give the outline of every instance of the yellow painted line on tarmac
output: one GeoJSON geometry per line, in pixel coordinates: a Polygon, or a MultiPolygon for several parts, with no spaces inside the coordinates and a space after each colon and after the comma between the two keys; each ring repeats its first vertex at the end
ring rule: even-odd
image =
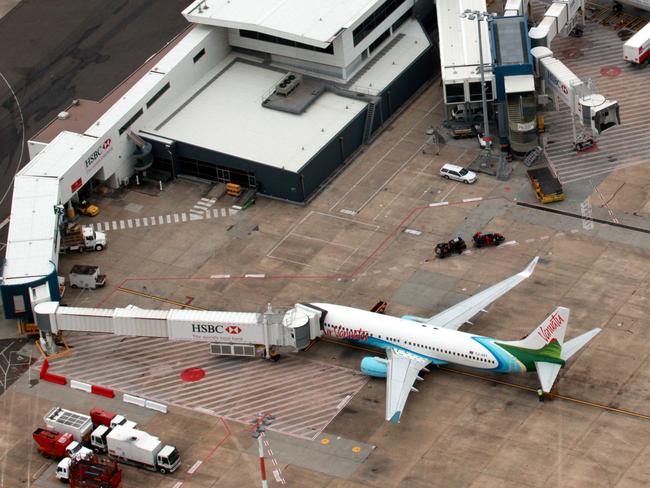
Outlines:
{"type": "Polygon", "coordinates": [[[134,295],[158,301],[165,303],[195,310],[205,310],[205,309],[180,302],[162,297],[143,292],[122,287],[120,287],[116,290],[134,295]]]}
{"type": "MultiPolygon", "coordinates": [[[[547,393],[548,396],[579,404],[585,405],[616,413],[622,414],[646,420],[650,420],[650,415],[643,414],[624,409],[612,407],[608,406],[555,393],[547,393]]],[[[450,372],[475,378],[503,385],[528,391],[535,392],[537,388],[517,384],[480,375],[468,372],[445,367],[439,365],[439,369],[450,372]]]]}

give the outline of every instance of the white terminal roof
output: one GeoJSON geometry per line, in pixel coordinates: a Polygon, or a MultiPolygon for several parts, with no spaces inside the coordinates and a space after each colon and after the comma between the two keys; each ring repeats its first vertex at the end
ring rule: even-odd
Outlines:
{"type": "Polygon", "coordinates": [[[245,29],[264,33],[323,48],[327,47],[339,34],[342,29],[348,28],[376,4],[384,0],[196,0],[182,12],[189,22],[239,29],[245,29]]]}
{"type": "Polygon", "coordinates": [[[147,124],[141,131],[230,155],[295,172],[299,171],[332,137],[346,126],[366,106],[366,102],[343,97],[330,93],[323,94],[300,116],[262,107],[263,96],[284,77],[285,73],[240,61],[236,61],[223,73],[211,81],[197,94],[174,112],[172,116],[162,122],[147,124]]]}
{"type": "MultiPolygon", "coordinates": [[[[442,78],[445,83],[460,83],[466,80],[480,81],[480,73],[478,69],[480,62],[479,41],[477,20],[470,20],[460,16],[466,9],[483,12],[487,11],[485,0],[456,0],[452,1],[436,1],[440,46],[440,57],[442,69],[442,78]]],[[[484,65],[492,65],[490,37],[487,22],[481,22],[483,61],[484,65]]],[[[488,70],[485,74],[486,80],[492,80],[493,74],[488,70]]]]}
{"type": "Polygon", "coordinates": [[[534,76],[530,74],[526,75],[513,75],[504,77],[505,93],[510,93],[535,92],[534,76]]]}

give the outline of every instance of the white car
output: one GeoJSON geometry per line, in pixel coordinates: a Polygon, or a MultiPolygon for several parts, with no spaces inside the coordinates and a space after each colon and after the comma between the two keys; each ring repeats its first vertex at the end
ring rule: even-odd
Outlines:
{"type": "Polygon", "coordinates": [[[444,164],[440,170],[440,174],[443,178],[456,180],[468,184],[476,183],[475,182],[477,178],[477,174],[465,168],[456,165],[450,164],[444,164]]]}

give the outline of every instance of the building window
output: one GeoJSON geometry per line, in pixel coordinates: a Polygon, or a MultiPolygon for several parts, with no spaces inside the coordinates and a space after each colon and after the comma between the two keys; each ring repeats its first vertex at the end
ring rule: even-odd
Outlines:
{"type": "Polygon", "coordinates": [[[365,20],[353,30],[353,42],[354,46],[358,45],[365,38],[378,26],[398,8],[406,1],[404,0],[387,0],[365,20]]]}
{"type": "Polygon", "coordinates": [[[333,44],[330,44],[327,48],[322,48],[294,41],[279,37],[253,31],[240,29],[239,33],[241,37],[248,38],[271,43],[283,45],[296,48],[328,54],[334,54],[333,44]]]}
{"type": "Polygon", "coordinates": [[[465,101],[464,87],[463,83],[457,83],[455,84],[449,84],[445,85],[446,101],[448,103],[461,103],[465,101]]]}
{"type": "Polygon", "coordinates": [[[205,48],[202,48],[193,58],[193,62],[196,63],[199,59],[205,55],[205,48]]]}
{"type": "Polygon", "coordinates": [[[392,29],[394,33],[405,21],[411,17],[412,13],[412,9],[413,8],[409,9],[392,24],[392,29]]]}
{"type": "Polygon", "coordinates": [[[147,109],[151,107],[170,87],[170,83],[168,82],[147,102],[146,105],[147,109]]]}
{"type": "Polygon", "coordinates": [[[119,135],[122,135],[143,113],[143,109],[141,108],[119,129],[119,135]]]}
{"type": "Polygon", "coordinates": [[[369,47],[369,52],[371,53],[379,47],[390,35],[390,29],[388,29],[378,37],[369,47]]]}

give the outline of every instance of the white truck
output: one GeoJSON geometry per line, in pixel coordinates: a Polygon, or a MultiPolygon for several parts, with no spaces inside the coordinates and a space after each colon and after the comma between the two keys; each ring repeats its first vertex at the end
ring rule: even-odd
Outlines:
{"type": "Polygon", "coordinates": [[[639,31],[626,42],[623,46],[623,50],[624,60],[633,64],[641,64],[645,62],[650,62],[650,23],[648,23],[639,31]]]}
{"type": "Polygon", "coordinates": [[[59,253],[64,253],[70,251],[76,251],[80,252],[87,251],[101,251],[107,246],[107,238],[105,233],[99,231],[95,231],[92,226],[86,225],[81,226],[73,225],[73,226],[61,229],[59,253]]]}
{"type": "Polygon", "coordinates": [[[154,471],[158,471],[162,474],[174,472],[181,464],[180,456],[176,448],[170,445],[163,445],[158,438],[140,430],[118,425],[111,430],[105,437],[109,456],[120,462],[133,465],[154,471]]]}
{"type": "Polygon", "coordinates": [[[60,407],[53,407],[44,417],[44,421],[48,429],[57,433],[67,433],[71,434],[74,440],[80,443],[88,440],[93,426],[90,416],[67,410],[60,407]]]}
{"type": "Polygon", "coordinates": [[[106,281],[106,275],[100,274],[100,270],[99,266],[78,265],[74,265],[69,274],[69,281],[72,288],[94,289],[105,286],[106,281]]]}

